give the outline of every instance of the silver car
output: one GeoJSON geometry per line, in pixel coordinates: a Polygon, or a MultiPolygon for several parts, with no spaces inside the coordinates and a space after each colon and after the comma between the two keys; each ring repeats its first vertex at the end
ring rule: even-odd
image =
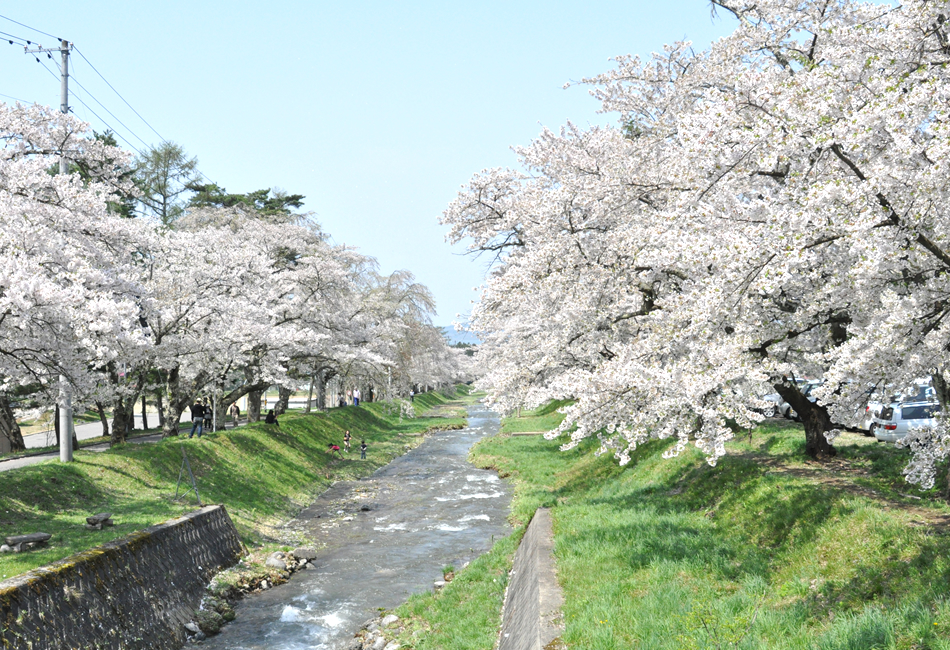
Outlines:
{"type": "Polygon", "coordinates": [[[878,441],[887,442],[895,442],[905,437],[912,430],[934,429],[935,425],[934,417],[940,410],[939,403],[928,401],[924,402],[906,402],[882,407],[879,415],[874,418],[870,431],[878,441]]]}

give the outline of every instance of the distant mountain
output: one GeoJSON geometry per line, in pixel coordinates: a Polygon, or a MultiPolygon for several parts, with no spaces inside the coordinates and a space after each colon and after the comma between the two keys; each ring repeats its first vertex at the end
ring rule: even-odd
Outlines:
{"type": "Polygon", "coordinates": [[[482,342],[472,333],[464,331],[456,331],[453,326],[444,326],[439,329],[441,329],[451,344],[462,343],[467,343],[477,345],[482,342]]]}

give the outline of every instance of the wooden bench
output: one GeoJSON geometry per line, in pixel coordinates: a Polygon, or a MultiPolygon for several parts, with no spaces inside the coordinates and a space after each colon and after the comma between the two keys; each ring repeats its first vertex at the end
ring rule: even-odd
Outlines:
{"type": "Polygon", "coordinates": [[[113,526],[115,522],[111,521],[112,513],[99,513],[99,514],[92,516],[86,518],[85,528],[89,530],[100,530],[105,526],[113,526]]]}
{"type": "Polygon", "coordinates": [[[52,535],[47,533],[38,532],[30,534],[10,536],[5,537],[6,544],[11,547],[11,551],[20,552],[28,548],[39,546],[45,546],[52,535]]]}

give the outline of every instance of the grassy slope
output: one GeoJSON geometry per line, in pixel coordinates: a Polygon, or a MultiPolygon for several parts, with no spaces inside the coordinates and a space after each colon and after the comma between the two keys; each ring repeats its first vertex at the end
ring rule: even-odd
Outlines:
{"type": "Polygon", "coordinates": [[[553,507],[559,580],[566,594],[564,640],[573,648],[815,648],[864,650],[869,648],[950,649],[950,510],[926,495],[921,502],[901,495],[912,491],[899,479],[904,453],[853,435],[839,438],[840,460],[825,466],[803,461],[803,436],[797,425],[770,423],[756,432],[754,440],[731,443],[730,454],[713,469],[692,449],[674,460],[661,458],[671,444],[656,441],[638,449],[630,465],[621,469],[610,456],[595,457],[593,443],[565,453],[539,436],[499,436],[482,442],[474,452],[477,462],[517,477],[513,516],[517,532],[463,572],[438,596],[417,597],[401,609],[424,634],[403,639],[416,648],[491,648],[497,629],[506,569],[525,520],[540,504],[553,507]]]}
{"type": "MultiPolygon", "coordinates": [[[[168,440],[154,444],[126,444],[103,453],[77,451],[75,463],[46,462],[1,473],[3,488],[0,498],[0,536],[41,531],[54,534],[50,547],[17,554],[0,554],[0,579],[27,571],[196,508],[194,493],[177,502],[173,499],[182,462],[182,449],[186,450],[204,503],[224,503],[246,543],[250,545],[267,541],[274,526],[289,518],[335,480],[367,475],[421,441],[419,434],[433,427],[461,423],[450,420],[402,420],[384,402],[330,410],[328,414],[286,415],[280,419],[280,427],[258,423],[236,429],[209,434],[200,439],[168,440]],[[85,516],[105,511],[113,512],[117,526],[99,531],[84,530],[85,516]],[[344,460],[331,458],[326,452],[329,441],[342,446],[343,432],[348,428],[353,436],[353,452],[344,460]],[[365,438],[369,447],[367,461],[359,460],[359,441],[365,438]]],[[[450,401],[448,396],[432,392],[416,399],[417,407],[430,408],[450,401]]]]}

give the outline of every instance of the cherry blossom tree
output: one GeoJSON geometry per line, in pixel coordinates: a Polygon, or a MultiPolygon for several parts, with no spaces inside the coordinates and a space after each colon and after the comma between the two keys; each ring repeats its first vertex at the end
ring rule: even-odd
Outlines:
{"type": "MultiPolygon", "coordinates": [[[[600,435],[601,451],[613,450],[624,463],[637,445],[652,438],[676,438],[672,454],[693,442],[715,463],[731,436],[730,419],[745,428],[761,419],[744,388],[750,381],[773,385],[804,418],[807,453],[819,458],[834,455],[833,434],[862,411],[869,383],[901,383],[942,368],[949,341],[946,329],[947,222],[941,209],[946,194],[947,38],[943,3],[909,2],[896,7],[846,2],[764,0],[753,5],[715,2],[739,22],[734,33],[698,53],[687,43],[673,44],[647,61],[621,56],[614,70],[588,81],[606,110],[620,113],[617,127],[545,131],[534,143],[518,150],[525,170],[490,170],[477,175],[444,214],[451,240],[470,239],[471,249],[496,256],[496,263],[471,320],[485,341],[478,352],[489,371],[482,382],[502,409],[561,397],[575,400],[560,431],[572,430],[570,446],[590,435],[600,435]],[[803,397],[791,378],[822,375],[826,380],[814,404],[803,397]]],[[[922,444],[933,457],[942,458],[939,444],[922,444]]]]}
{"type": "Polygon", "coordinates": [[[112,362],[121,346],[140,340],[143,333],[138,321],[142,289],[135,282],[138,246],[147,235],[137,223],[114,215],[107,203],[131,189],[121,170],[129,156],[100,139],[88,137],[88,125],[44,106],[0,105],[0,264],[0,391],[30,383],[44,387],[51,401],[59,391],[58,375],[65,377],[70,390],[82,397],[96,392],[96,374],[90,369],[112,362]],[[62,157],[76,173],[54,174],[62,157]]]}

